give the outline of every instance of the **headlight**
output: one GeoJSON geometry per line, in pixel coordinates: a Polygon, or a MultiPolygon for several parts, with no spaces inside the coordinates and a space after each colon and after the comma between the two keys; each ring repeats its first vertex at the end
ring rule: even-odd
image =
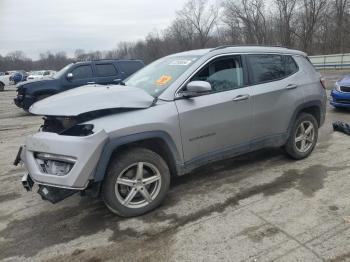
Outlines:
{"type": "Polygon", "coordinates": [[[340,84],[339,86],[338,82],[335,83],[335,88],[337,91],[341,91],[340,88],[340,84]]]}
{"type": "Polygon", "coordinates": [[[52,175],[63,176],[69,173],[76,161],[76,158],[68,156],[59,155],[47,153],[37,153],[35,154],[36,160],[37,162],[40,167],[41,171],[44,173],[52,175]]]}
{"type": "Polygon", "coordinates": [[[18,94],[24,93],[23,92],[23,87],[21,86],[17,86],[17,89],[16,90],[18,94]]]}

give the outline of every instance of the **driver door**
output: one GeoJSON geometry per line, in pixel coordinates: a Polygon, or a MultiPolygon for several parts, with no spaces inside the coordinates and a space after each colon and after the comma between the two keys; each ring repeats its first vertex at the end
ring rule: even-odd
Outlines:
{"type": "Polygon", "coordinates": [[[206,65],[188,81],[206,81],[210,83],[213,90],[208,94],[203,95],[190,98],[182,98],[175,101],[176,105],[178,109],[183,148],[184,158],[186,162],[203,159],[217,157],[223,154],[228,154],[247,151],[250,147],[250,143],[252,132],[252,112],[250,96],[251,90],[246,84],[246,77],[243,69],[241,56],[225,56],[216,59],[206,65]]]}
{"type": "Polygon", "coordinates": [[[69,73],[72,73],[73,75],[74,76],[70,79],[66,79],[65,81],[64,88],[66,90],[77,87],[89,84],[94,84],[95,80],[91,64],[88,64],[84,65],[79,65],[72,69],[69,73]]]}

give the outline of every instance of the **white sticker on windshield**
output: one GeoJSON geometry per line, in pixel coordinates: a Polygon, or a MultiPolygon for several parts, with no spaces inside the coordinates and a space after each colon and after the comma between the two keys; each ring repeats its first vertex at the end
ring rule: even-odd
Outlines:
{"type": "Polygon", "coordinates": [[[178,66],[176,65],[182,66],[186,66],[188,65],[193,61],[189,60],[176,60],[172,62],[168,65],[174,65],[178,66]]]}

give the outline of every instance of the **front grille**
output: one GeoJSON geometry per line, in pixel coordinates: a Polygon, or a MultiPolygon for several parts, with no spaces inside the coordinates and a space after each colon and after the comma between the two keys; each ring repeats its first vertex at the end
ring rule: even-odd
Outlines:
{"type": "Polygon", "coordinates": [[[350,86],[340,86],[340,90],[343,92],[350,92],[350,86]]]}

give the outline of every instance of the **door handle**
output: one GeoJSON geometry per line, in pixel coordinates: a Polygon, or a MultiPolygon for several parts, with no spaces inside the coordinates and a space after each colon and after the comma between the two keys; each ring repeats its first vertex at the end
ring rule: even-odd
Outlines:
{"type": "Polygon", "coordinates": [[[87,84],[95,84],[95,82],[87,82],[87,84]]]}
{"type": "Polygon", "coordinates": [[[245,95],[239,95],[234,98],[233,101],[240,101],[249,99],[250,96],[247,94],[243,94],[245,95]]]}
{"type": "Polygon", "coordinates": [[[290,89],[294,89],[298,87],[296,84],[290,84],[286,86],[285,89],[290,90],[290,89]]]}

